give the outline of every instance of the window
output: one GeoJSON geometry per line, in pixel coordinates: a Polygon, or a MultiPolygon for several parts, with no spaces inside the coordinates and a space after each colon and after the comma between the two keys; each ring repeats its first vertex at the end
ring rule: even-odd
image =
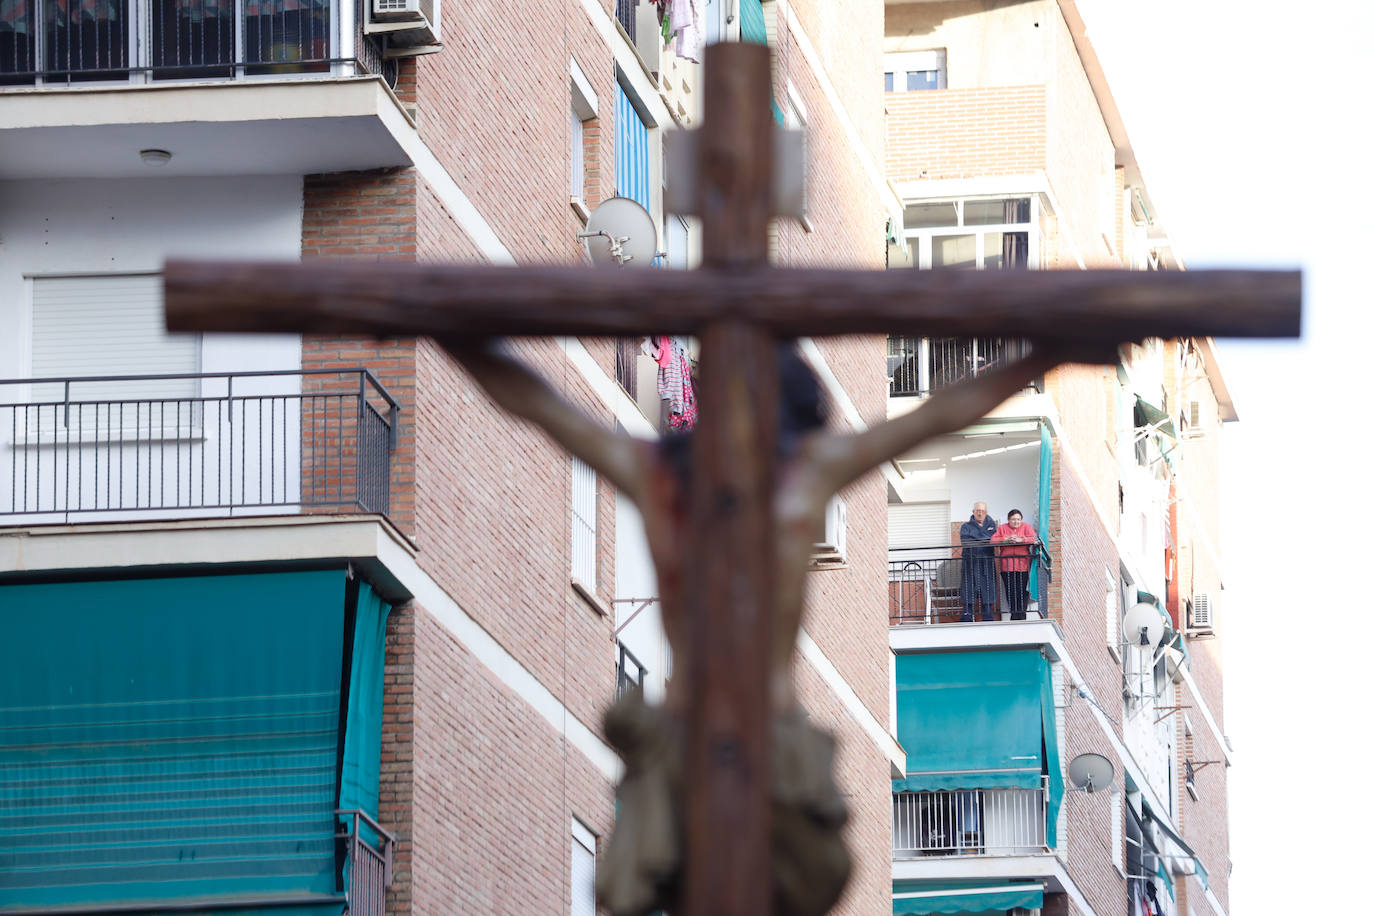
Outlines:
{"type": "Polygon", "coordinates": [[[886,55],[884,61],[884,91],[889,93],[943,89],[947,87],[946,68],[946,51],[942,49],[886,55]]]}
{"type": "Polygon", "coordinates": [[[597,111],[597,99],[593,90],[575,59],[570,58],[569,157],[569,194],[571,204],[585,222],[589,215],[586,203],[589,197],[599,197],[599,188],[588,188],[587,179],[589,165],[595,165],[598,133],[594,128],[597,111]]]}
{"type": "MultiPolygon", "coordinates": [[[[806,134],[807,118],[805,109],[794,86],[789,81],[787,85],[787,109],[785,115],[785,128],[802,131],[802,159],[805,164],[809,153],[806,134]]],[[[809,218],[809,197],[806,186],[807,170],[804,164],[802,175],[803,179],[802,196],[802,214],[800,222],[804,230],[810,232],[812,228],[809,218]]]]}
{"type": "Polygon", "coordinates": [[[1120,874],[1125,875],[1124,836],[1124,811],[1123,796],[1120,792],[1113,790],[1110,795],[1111,801],[1111,852],[1113,864],[1120,874]]]}
{"type": "Polygon", "coordinates": [[[615,185],[617,195],[634,199],[651,212],[649,134],[648,128],[630,97],[618,82],[616,86],[615,185]]]}
{"type": "Polygon", "coordinates": [[[595,892],[596,844],[596,836],[578,820],[572,819],[572,825],[570,887],[571,892],[570,909],[571,916],[595,916],[596,910],[595,892]]]}
{"type": "Polygon", "coordinates": [[[1117,578],[1111,569],[1105,569],[1105,604],[1106,642],[1109,653],[1119,664],[1121,660],[1120,647],[1120,631],[1121,611],[1119,594],[1120,588],[1117,578]]]}
{"type": "Polygon", "coordinates": [[[595,591],[597,579],[597,551],[596,528],[597,504],[597,483],[595,471],[579,459],[573,458],[572,463],[571,506],[571,575],[574,580],[590,591],[595,591]]]}
{"type": "MultiPolygon", "coordinates": [[[[141,376],[199,372],[201,340],[198,334],[167,334],[163,327],[161,277],[155,274],[101,276],[41,277],[31,280],[31,322],[30,377],[63,379],[85,376],[141,376]]],[[[59,382],[32,386],[33,401],[56,400],[143,401],[144,424],[149,423],[149,407],[197,397],[200,388],[194,378],[89,383],[69,386],[59,382]]],[[[132,417],[134,408],[124,405],[132,417]]]]}
{"type": "Polygon", "coordinates": [[[913,265],[919,268],[948,267],[971,269],[1000,269],[1025,268],[1039,263],[1039,235],[1031,231],[1037,219],[1032,197],[1012,197],[939,201],[919,201],[907,204],[904,213],[905,234],[913,254],[913,265]]]}

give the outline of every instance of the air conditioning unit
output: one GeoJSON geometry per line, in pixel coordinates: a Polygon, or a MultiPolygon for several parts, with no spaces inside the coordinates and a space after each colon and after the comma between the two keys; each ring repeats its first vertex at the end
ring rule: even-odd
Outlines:
{"type": "Polygon", "coordinates": [[[1205,434],[1200,424],[1200,402],[1196,400],[1189,400],[1184,403],[1180,416],[1181,426],[1181,435],[1185,438],[1200,438],[1205,434]]]}
{"type": "Polygon", "coordinates": [[[812,566],[839,566],[844,564],[846,549],[846,530],[847,526],[845,502],[838,497],[834,497],[828,503],[825,511],[824,526],[819,539],[813,546],[812,566]]]}
{"type": "Polygon", "coordinates": [[[1189,635],[1214,635],[1214,607],[1212,595],[1206,593],[1195,594],[1189,607],[1188,616],[1189,635]]]}
{"type": "Polygon", "coordinates": [[[369,0],[367,21],[364,28],[365,34],[382,36],[384,57],[404,57],[436,52],[442,48],[440,41],[440,0],[369,0]]]}

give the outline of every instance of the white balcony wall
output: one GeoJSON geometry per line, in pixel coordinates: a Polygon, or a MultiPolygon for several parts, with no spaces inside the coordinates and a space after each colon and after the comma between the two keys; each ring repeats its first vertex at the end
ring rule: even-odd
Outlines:
{"type": "MultiPolygon", "coordinates": [[[[618,638],[647,669],[645,680],[645,696],[651,703],[662,700],[666,680],[671,672],[671,655],[663,628],[660,606],[656,601],[630,619],[640,604],[616,601],[614,615],[616,628],[624,627],[618,638]]],[[[658,598],[658,589],[641,514],[624,494],[617,493],[616,503],[615,550],[616,598],[658,598]]]]}
{"type": "MultiPolygon", "coordinates": [[[[0,336],[0,378],[32,378],[32,280],[45,277],[143,274],[160,271],[166,258],[299,259],[303,186],[299,175],[236,178],[32,181],[0,183],[0,320],[10,332],[0,336]]],[[[126,424],[112,439],[75,449],[53,440],[54,416],[44,419],[47,442],[8,428],[0,431],[0,511],[13,513],[24,501],[14,494],[27,491],[28,505],[50,505],[64,493],[73,502],[88,504],[96,488],[96,468],[108,475],[112,462],[143,460],[144,484],[128,480],[113,487],[104,500],[107,505],[178,507],[248,499],[261,463],[286,467],[295,479],[274,477],[256,501],[290,501],[299,497],[299,421],[281,414],[270,442],[256,431],[238,440],[237,491],[223,500],[193,496],[188,482],[175,480],[180,469],[216,484],[228,445],[228,418],[216,418],[214,404],[194,417],[188,404],[183,416],[126,424]],[[130,445],[132,427],[141,427],[142,446],[130,445]]],[[[199,372],[230,372],[300,369],[299,336],[205,335],[199,349],[199,372]]],[[[300,377],[241,379],[233,395],[300,393],[300,377]]],[[[103,513],[67,517],[69,521],[215,514],[199,509],[172,508],[153,511],[103,513]]],[[[4,386],[0,396],[6,402],[54,398],[54,391],[26,392],[23,386],[4,386]]],[[[197,386],[202,397],[224,397],[227,380],[210,379],[197,386]]],[[[153,374],[185,368],[150,365],[120,370],[119,374],[153,374]]],[[[72,399],[117,397],[95,385],[72,393],[72,399]]],[[[8,516],[7,523],[58,521],[62,516],[8,516]]],[[[297,402],[261,402],[270,418],[272,409],[298,411],[297,402]]],[[[245,429],[243,410],[252,418],[259,402],[238,405],[240,428],[245,429]]],[[[94,426],[89,415],[63,426],[94,426]]],[[[6,428],[25,421],[22,415],[5,417],[6,428]]],[[[111,374],[108,368],[93,366],[88,374],[111,374]]],[[[71,438],[94,438],[95,428],[71,438]]]]}

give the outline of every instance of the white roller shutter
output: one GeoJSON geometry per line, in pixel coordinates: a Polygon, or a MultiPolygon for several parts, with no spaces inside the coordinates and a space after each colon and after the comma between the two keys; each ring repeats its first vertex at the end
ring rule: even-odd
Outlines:
{"type": "Polygon", "coordinates": [[[897,504],[888,506],[889,528],[889,547],[893,549],[946,546],[951,543],[950,522],[950,505],[948,501],[938,502],[897,504]]]}
{"type": "MultiPolygon", "coordinates": [[[[31,378],[67,378],[83,376],[140,375],[199,372],[200,365],[200,335],[165,333],[160,275],[125,275],[39,278],[32,280],[31,378]]],[[[195,397],[199,389],[196,379],[104,383],[73,386],[72,399],[153,399],[195,397]]],[[[35,386],[35,400],[62,399],[63,385],[35,386]]]]}
{"type": "Polygon", "coordinates": [[[575,819],[572,823],[571,864],[571,872],[570,877],[571,895],[570,916],[595,916],[596,911],[595,892],[595,836],[575,819]]]}

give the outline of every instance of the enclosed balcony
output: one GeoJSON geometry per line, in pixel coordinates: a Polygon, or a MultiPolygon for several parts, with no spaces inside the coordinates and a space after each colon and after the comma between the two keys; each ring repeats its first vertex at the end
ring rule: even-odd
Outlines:
{"type": "Polygon", "coordinates": [[[981,788],[893,793],[892,850],[894,858],[912,858],[925,856],[1022,855],[1047,851],[1045,815],[1049,789],[1047,776],[1039,788],[981,788]]]}
{"type": "Polygon", "coordinates": [[[1051,575],[1050,557],[1042,543],[1019,545],[992,545],[981,548],[980,556],[973,556],[972,549],[956,545],[922,548],[899,548],[889,550],[889,625],[896,626],[1024,619],[1042,617],[1043,595],[1051,575]]]}
{"type": "Polygon", "coordinates": [[[7,152],[0,162],[0,179],[148,176],[150,164],[158,166],[157,175],[302,174],[411,164],[403,137],[412,123],[384,82],[395,78],[396,62],[386,58],[387,39],[367,34],[369,4],[356,5],[348,0],[0,0],[0,144],[7,152]],[[139,157],[143,149],[171,153],[170,158],[139,157]]]}
{"type": "Polygon", "coordinates": [[[389,514],[391,459],[399,410],[395,400],[367,369],[344,370],[0,380],[0,525],[313,513],[389,514]]]}

